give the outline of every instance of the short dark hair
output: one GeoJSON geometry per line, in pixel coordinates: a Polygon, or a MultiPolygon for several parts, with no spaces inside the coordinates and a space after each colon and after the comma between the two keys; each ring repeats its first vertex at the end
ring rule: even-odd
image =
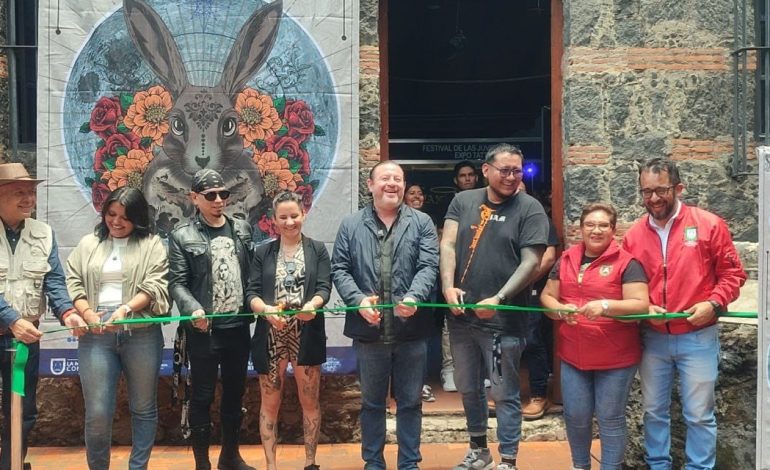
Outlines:
{"type": "Polygon", "coordinates": [[[289,202],[293,202],[297,204],[300,210],[304,211],[303,205],[303,201],[302,196],[296,193],[289,191],[282,191],[273,198],[272,205],[274,211],[276,210],[278,205],[282,203],[289,202]]]}
{"type": "Polygon", "coordinates": [[[415,182],[410,182],[405,185],[405,192],[406,192],[410,191],[408,190],[415,186],[419,187],[422,192],[424,193],[425,191],[425,189],[423,185],[419,183],[415,182]]]}
{"type": "Polygon", "coordinates": [[[513,154],[519,156],[523,164],[524,158],[523,153],[519,147],[515,145],[506,143],[502,143],[494,146],[490,148],[487,152],[485,156],[485,163],[492,163],[495,159],[496,155],[503,153],[508,153],[513,154]]]}
{"type": "Polygon", "coordinates": [[[654,158],[642,164],[639,169],[639,178],[641,178],[642,173],[647,172],[658,174],[662,172],[668,173],[670,184],[675,186],[681,183],[680,173],[675,163],[671,160],[657,157],[659,158],[654,158]]]}
{"type": "Polygon", "coordinates": [[[369,175],[368,179],[373,179],[373,175],[376,169],[382,166],[389,164],[393,165],[401,169],[403,174],[406,174],[405,173],[402,167],[397,163],[393,161],[389,160],[384,160],[379,162],[370,169],[369,175]]]}
{"type": "Polygon", "coordinates": [[[610,223],[613,229],[616,227],[617,219],[617,211],[612,205],[603,203],[591,203],[584,206],[581,213],[580,220],[580,224],[582,228],[584,220],[590,213],[597,211],[602,211],[608,214],[610,218],[610,223]]]}
{"type": "Polygon", "coordinates": [[[467,167],[471,168],[474,172],[474,174],[477,170],[475,165],[472,162],[467,160],[463,160],[455,164],[453,172],[455,178],[456,177],[457,177],[461,169],[467,167]]]}
{"type": "Polygon", "coordinates": [[[149,206],[142,192],[135,188],[125,186],[112,191],[104,202],[101,211],[101,220],[95,228],[95,233],[101,242],[109,236],[109,229],[105,221],[106,215],[112,203],[117,202],[125,208],[126,218],[135,226],[130,236],[137,239],[147,237],[152,234],[153,229],[149,214],[149,206]]]}

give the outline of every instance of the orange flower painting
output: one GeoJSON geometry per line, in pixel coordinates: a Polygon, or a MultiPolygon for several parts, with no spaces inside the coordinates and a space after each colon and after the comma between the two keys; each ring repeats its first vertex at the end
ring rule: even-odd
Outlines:
{"type": "Polygon", "coordinates": [[[303,182],[302,176],[296,173],[292,173],[288,160],[280,157],[274,152],[266,152],[259,155],[257,159],[257,164],[263,176],[265,187],[266,194],[276,193],[280,190],[296,191],[298,184],[303,182]]]}
{"type": "Polygon", "coordinates": [[[248,147],[257,140],[264,140],[268,137],[274,134],[282,127],[282,121],[274,105],[273,100],[269,95],[261,94],[256,90],[247,87],[243,92],[239,93],[236,102],[235,108],[240,117],[239,128],[239,133],[244,137],[244,147],[248,147]]]}
{"type": "Polygon", "coordinates": [[[146,167],[153,158],[152,153],[142,150],[130,150],[127,155],[119,156],[115,162],[115,168],[104,172],[101,179],[107,182],[107,186],[111,191],[124,186],[134,187],[140,189],[142,175],[146,167]]]}
{"type": "Polygon", "coordinates": [[[161,144],[163,137],[169,130],[168,114],[172,107],[172,99],[170,94],[166,89],[161,86],[154,86],[145,91],[141,91],[135,94],[133,102],[129,108],[124,119],[124,125],[141,137],[150,137],[155,144],[161,144]]]}

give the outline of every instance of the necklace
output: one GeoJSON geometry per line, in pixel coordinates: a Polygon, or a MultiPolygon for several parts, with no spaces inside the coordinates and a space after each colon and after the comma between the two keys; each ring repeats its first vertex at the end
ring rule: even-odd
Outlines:
{"type": "Polygon", "coordinates": [[[291,260],[294,260],[296,254],[301,247],[302,239],[300,239],[290,250],[282,245],[280,248],[280,252],[284,260],[287,261],[287,258],[291,258],[291,260]]]}

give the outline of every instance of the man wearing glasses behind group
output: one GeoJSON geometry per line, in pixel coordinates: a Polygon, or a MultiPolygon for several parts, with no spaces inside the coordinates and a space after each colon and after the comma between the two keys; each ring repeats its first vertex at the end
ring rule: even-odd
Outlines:
{"type": "Polygon", "coordinates": [[[639,369],[644,406],[644,425],[646,461],[652,470],[669,470],[673,467],[670,452],[670,400],[675,370],[680,379],[680,397],[687,430],[685,448],[686,470],[713,469],[716,461],[716,425],[714,388],[718,373],[719,341],[717,323],[717,315],[737,298],[746,276],[726,224],[720,217],[699,208],[686,205],[679,200],[684,189],[678,169],[672,161],[656,158],[642,165],[639,172],[640,193],[648,214],[637,221],[625,235],[623,245],[643,266],[649,280],[650,313],[686,312],[690,317],[661,321],[647,321],[642,330],[643,354],[639,369]]]}
{"type": "MultiPolygon", "coordinates": [[[[191,199],[197,210],[195,220],[172,231],[169,241],[169,290],[182,315],[201,317],[206,314],[249,312],[245,295],[253,249],[252,230],[245,221],[231,218],[225,214],[226,202],[230,195],[219,172],[204,168],[194,175],[191,191],[191,199]]],[[[189,423],[196,470],[207,470],[211,468],[208,455],[211,430],[210,409],[215,393],[217,378],[221,370],[222,392],[220,403],[222,447],[218,463],[219,470],[255,470],[244,462],[239,453],[238,437],[241,420],[241,406],[245,383],[250,347],[249,323],[254,319],[250,316],[208,319],[200,317],[184,327],[190,366],[192,392],[189,407],[189,423]]]]}
{"type": "MultiPolygon", "coordinates": [[[[518,146],[499,144],[488,151],[481,170],[489,183],[486,188],[468,190],[457,194],[450,205],[445,221],[440,253],[440,273],[444,296],[449,304],[466,303],[527,306],[527,289],[530,278],[537,269],[548,241],[548,219],[540,203],[522,191],[516,192],[522,180],[523,155],[518,146]]],[[[497,432],[501,462],[496,468],[500,470],[514,470],[521,433],[521,414],[519,364],[528,331],[528,315],[524,313],[480,308],[463,310],[455,307],[447,320],[455,369],[455,383],[462,397],[471,447],[463,461],[455,469],[493,469],[494,462],[487,446],[487,429],[488,411],[484,379],[488,375],[492,383],[491,394],[495,401],[498,427],[497,432]]]]}

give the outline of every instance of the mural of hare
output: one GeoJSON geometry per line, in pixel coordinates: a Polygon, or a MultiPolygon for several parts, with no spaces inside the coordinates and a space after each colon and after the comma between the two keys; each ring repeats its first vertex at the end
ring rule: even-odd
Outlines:
{"type": "Polygon", "coordinates": [[[160,16],[144,0],[123,0],[124,16],[129,34],[138,51],[172,96],[174,105],[168,115],[170,129],[143,175],[142,189],[159,222],[159,228],[167,230],[177,223],[187,221],[195,211],[188,195],[193,175],[200,169],[210,168],[220,172],[231,192],[228,208],[230,214],[244,218],[254,226],[260,216],[259,209],[264,193],[262,178],[249,150],[244,150],[244,141],[238,130],[239,117],[234,107],[237,95],[267,59],[275,41],[282,14],[282,1],[278,0],[255,11],[242,27],[225,62],[220,81],[216,86],[196,86],[190,83],[182,57],[170,31],[160,16]]]}

